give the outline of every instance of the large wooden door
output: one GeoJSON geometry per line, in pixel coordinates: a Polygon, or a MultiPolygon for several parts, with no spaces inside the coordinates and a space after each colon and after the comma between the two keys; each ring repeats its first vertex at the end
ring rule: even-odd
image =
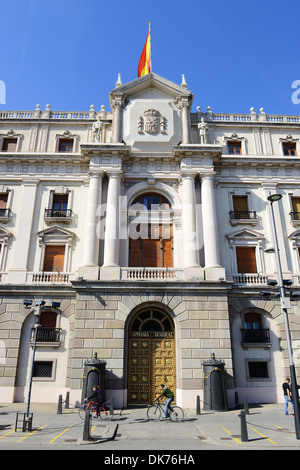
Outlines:
{"type": "Polygon", "coordinates": [[[167,314],[157,309],[147,309],[136,315],[131,323],[129,333],[128,372],[128,404],[133,405],[146,404],[153,403],[154,399],[158,394],[160,384],[165,384],[171,389],[176,397],[176,378],[174,324],[167,314]]]}

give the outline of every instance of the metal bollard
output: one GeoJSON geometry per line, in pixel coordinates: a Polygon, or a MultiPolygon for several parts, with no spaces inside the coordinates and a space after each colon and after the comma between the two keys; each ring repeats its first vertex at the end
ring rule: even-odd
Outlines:
{"type": "Polygon", "coordinates": [[[114,413],[114,398],[113,394],[110,398],[110,414],[113,415],[114,413]]]}
{"type": "Polygon", "coordinates": [[[85,414],[84,426],[83,431],[83,436],[82,440],[85,441],[89,441],[90,439],[90,425],[91,415],[89,410],[87,410],[85,414]]]}
{"type": "Polygon", "coordinates": [[[248,434],[247,430],[246,415],[244,410],[242,410],[239,416],[241,420],[241,441],[244,442],[248,442],[248,434]]]}
{"type": "Polygon", "coordinates": [[[201,396],[197,395],[196,408],[196,414],[199,415],[201,414],[200,401],[200,397],[201,396]]]}
{"type": "Polygon", "coordinates": [[[65,409],[69,409],[69,398],[70,392],[67,392],[66,395],[65,405],[65,409]]]}
{"type": "Polygon", "coordinates": [[[244,406],[245,414],[249,414],[249,410],[247,397],[245,395],[244,400],[244,406]]]}
{"type": "Polygon", "coordinates": [[[59,395],[58,405],[57,410],[57,414],[62,414],[62,395],[59,395]]]}

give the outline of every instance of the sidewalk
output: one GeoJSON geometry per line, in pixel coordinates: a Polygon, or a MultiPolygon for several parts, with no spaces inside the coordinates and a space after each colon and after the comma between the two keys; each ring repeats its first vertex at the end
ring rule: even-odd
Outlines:
{"type": "Polygon", "coordinates": [[[55,449],[88,449],[92,448],[115,451],[119,450],[164,449],[172,449],[178,451],[182,449],[198,450],[213,449],[233,450],[246,449],[279,449],[300,450],[300,441],[295,438],[294,418],[290,416],[284,416],[283,405],[258,405],[254,407],[249,407],[249,412],[246,416],[248,439],[245,443],[241,441],[241,425],[240,410],[232,410],[225,412],[201,411],[201,415],[196,415],[195,410],[185,409],[185,420],[181,423],[172,423],[168,420],[156,422],[149,422],[146,416],[146,408],[116,410],[112,421],[107,423],[97,419],[92,419],[89,442],[83,440],[83,431],[84,421],[79,417],[78,409],[63,409],[61,414],[57,414],[57,404],[31,404],[30,410],[33,414],[33,421],[32,432],[15,431],[16,412],[26,413],[26,403],[0,404],[0,449],[36,449],[40,448],[55,449]]]}

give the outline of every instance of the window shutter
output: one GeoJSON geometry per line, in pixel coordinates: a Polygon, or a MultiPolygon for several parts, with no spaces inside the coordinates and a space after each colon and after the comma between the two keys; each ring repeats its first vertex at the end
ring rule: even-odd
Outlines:
{"type": "Polygon", "coordinates": [[[40,316],[39,323],[40,323],[42,327],[49,327],[54,328],[56,327],[56,323],[57,313],[52,311],[45,311],[47,312],[42,312],[40,316]]]}
{"type": "Polygon", "coordinates": [[[236,252],[237,262],[238,272],[241,273],[257,273],[256,259],[255,254],[255,247],[236,247],[236,252]]]}
{"type": "Polygon", "coordinates": [[[64,266],[64,264],[65,246],[54,246],[48,245],[50,246],[46,246],[45,252],[44,267],[44,271],[49,272],[63,272],[64,266]]]}
{"type": "Polygon", "coordinates": [[[234,211],[241,212],[247,212],[248,210],[248,200],[247,196],[233,196],[233,201],[234,211]]]}
{"type": "Polygon", "coordinates": [[[300,198],[298,197],[292,197],[292,200],[293,212],[300,212],[300,198]]]}
{"type": "Polygon", "coordinates": [[[140,239],[130,239],[129,246],[129,266],[132,267],[140,267],[141,265],[140,250],[141,252],[140,243],[140,239]]]}
{"type": "Polygon", "coordinates": [[[3,140],[2,151],[11,152],[12,152],[16,151],[17,143],[17,139],[15,138],[4,138],[3,140]]]}
{"type": "Polygon", "coordinates": [[[161,253],[160,240],[144,239],[146,240],[142,240],[142,266],[149,267],[161,267],[161,253]]]}
{"type": "Polygon", "coordinates": [[[7,193],[0,194],[0,209],[6,209],[7,205],[7,201],[8,197],[7,193]]]}

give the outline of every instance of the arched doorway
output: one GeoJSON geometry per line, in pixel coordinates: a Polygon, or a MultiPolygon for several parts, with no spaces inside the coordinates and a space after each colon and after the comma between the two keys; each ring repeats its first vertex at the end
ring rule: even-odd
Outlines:
{"type": "Polygon", "coordinates": [[[128,357],[128,404],[132,405],[147,404],[152,403],[159,392],[159,385],[164,384],[171,388],[174,394],[176,394],[176,375],[174,323],[168,314],[164,311],[156,307],[148,307],[135,314],[131,321],[129,326],[128,357]]]}

